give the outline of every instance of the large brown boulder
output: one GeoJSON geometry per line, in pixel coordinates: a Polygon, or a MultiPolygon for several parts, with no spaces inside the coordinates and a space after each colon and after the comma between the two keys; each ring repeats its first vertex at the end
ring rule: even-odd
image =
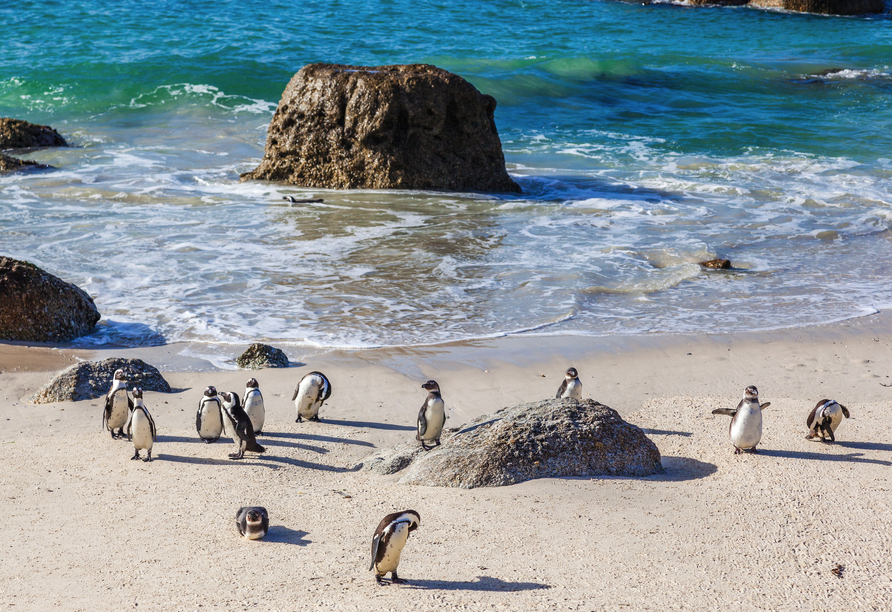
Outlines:
{"type": "Polygon", "coordinates": [[[646,476],[663,471],[658,448],[639,428],[624,421],[616,411],[595,401],[565,398],[518,405],[472,420],[457,431],[441,438],[442,445],[428,452],[421,452],[419,443],[407,443],[394,449],[384,449],[363,460],[361,468],[383,474],[405,470],[399,482],[403,484],[468,488],[509,485],[536,478],[612,476],[646,476]]]}
{"type": "Polygon", "coordinates": [[[459,76],[430,65],[399,65],[370,67],[311,63],[300,70],[288,83],[268,130],[264,159],[256,169],[242,175],[242,180],[252,179],[278,181],[303,187],[349,189],[422,189],[459,191],[520,192],[519,186],[508,176],[494,117],[496,101],[459,76]]]}
{"type": "Polygon", "coordinates": [[[156,368],[139,359],[109,358],[98,362],[85,361],[71,366],[55,376],[38,390],[30,399],[31,403],[40,404],[67,401],[78,401],[99,398],[106,394],[112,384],[115,370],[123,369],[127,380],[127,389],[139,387],[145,391],[150,390],[168,393],[172,391],[168,383],[156,368]]]}
{"type": "Polygon", "coordinates": [[[56,130],[49,126],[33,124],[26,121],[9,118],[0,118],[0,149],[67,146],[67,142],[56,130]]]}
{"type": "Polygon", "coordinates": [[[37,162],[29,160],[24,160],[12,157],[2,153],[0,153],[0,173],[11,172],[29,168],[45,167],[37,162]]]}
{"type": "Polygon", "coordinates": [[[48,342],[63,342],[91,333],[101,317],[92,298],[80,288],[44,271],[33,264],[0,256],[0,339],[6,340],[48,342]]]}
{"type": "Polygon", "coordinates": [[[791,11],[835,15],[854,15],[880,13],[884,11],[884,0],[750,0],[749,6],[761,8],[773,8],[791,11]]]}

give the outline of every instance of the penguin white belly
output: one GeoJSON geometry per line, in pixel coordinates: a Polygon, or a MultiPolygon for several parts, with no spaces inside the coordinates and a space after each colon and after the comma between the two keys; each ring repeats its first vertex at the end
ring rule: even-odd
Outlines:
{"type": "Polygon", "coordinates": [[[253,429],[255,433],[262,430],[265,419],[265,410],[262,395],[256,390],[246,394],[244,404],[244,408],[252,424],[253,429]]]}
{"type": "Polygon", "coordinates": [[[381,560],[375,566],[378,573],[382,574],[395,571],[399,564],[402,551],[407,541],[409,533],[409,523],[402,522],[397,525],[387,544],[385,552],[381,560]]]}
{"type": "Polygon", "coordinates": [[[835,431],[841,422],[843,417],[842,410],[838,404],[834,404],[824,408],[823,413],[825,417],[828,416],[832,419],[829,425],[831,430],[835,433],[835,431]]]}
{"type": "Polygon", "coordinates": [[[126,392],[122,390],[114,394],[112,401],[112,410],[107,422],[109,429],[118,429],[124,427],[129,416],[129,405],[126,392]]]}
{"type": "Polygon", "coordinates": [[[214,402],[207,402],[202,406],[201,413],[201,427],[199,431],[200,437],[206,439],[218,438],[223,430],[223,424],[221,410],[219,406],[214,402]]]}
{"type": "Polygon", "coordinates": [[[316,416],[322,404],[322,401],[315,401],[319,394],[319,390],[323,383],[319,377],[314,376],[306,379],[301,382],[298,396],[295,400],[298,413],[305,418],[312,418],[316,416]]]}
{"type": "Polygon", "coordinates": [[[429,400],[425,412],[425,418],[427,423],[426,432],[420,437],[424,440],[436,440],[440,438],[445,422],[445,406],[444,401],[440,398],[429,400]]]}
{"type": "Polygon", "coordinates": [[[573,398],[578,400],[582,398],[582,384],[576,378],[568,383],[568,385],[565,391],[562,396],[562,398],[573,398]]]}
{"type": "Polygon", "coordinates": [[[132,418],[130,428],[132,442],[136,450],[151,450],[153,446],[152,428],[149,419],[142,410],[135,409],[132,418]]]}
{"type": "Polygon", "coordinates": [[[757,408],[751,408],[748,404],[744,404],[738,411],[732,421],[730,429],[730,436],[732,444],[737,448],[744,449],[755,448],[761,440],[762,430],[762,417],[761,410],[757,408]]]}

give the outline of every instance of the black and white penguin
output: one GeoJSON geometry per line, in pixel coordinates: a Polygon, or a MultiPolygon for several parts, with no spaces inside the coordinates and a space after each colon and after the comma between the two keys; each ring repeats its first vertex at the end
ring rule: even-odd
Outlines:
{"type": "Polygon", "coordinates": [[[756,447],[761,440],[762,430],[762,409],[767,408],[771,403],[759,404],[758,391],[755,386],[748,386],[744,392],[744,396],[735,409],[714,409],[711,414],[719,414],[731,416],[732,418],[729,428],[729,436],[737,454],[743,451],[757,453],[756,447]]]}
{"type": "Polygon", "coordinates": [[[428,450],[440,445],[440,438],[446,421],[445,404],[441,396],[437,381],[429,380],[421,386],[429,392],[418,414],[416,440],[420,441],[423,449],[428,450]],[[425,445],[425,441],[435,441],[434,445],[429,447],[425,445]]]}
{"type": "Polygon", "coordinates": [[[264,538],[269,531],[269,519],[267,511],[264,507],[242,507],[237,511],[236,518],[236,524],[241,535],[250,540],[256,540],[264,538]]]}
{"type": "Polygon", "coordinates": [[[300,381],[294,392],[292,400],[295,404],[297,412],[296,422],[301,423],[304,417],[310,420],[319,421],[318,411],[331,394],[331,384],[325,375],[317,371],[313,371],[304,376],[300,381]]]}
{"type": "Polygon", "coordinates": [[[224,424],[223,422],[221,401],[214,386],[210,386],[205,389],[202,399],[200,400],[196,418],[196,427],[200,438],[206,443],[212,443],[217,441],[223,433],[224,424]]]}
{"type": "Polygon", "coordinates": [[[153,444],[157,439],[155,423],[143,401],[143,393],[141,388],[133,388],[132,393],[134,406],[129,415],[125,428],[128,439],[132,441],[135,449],[135,453],[131,460],[140,459],[140,450],[147,450],[147,456],[142,460],[148,462],[152,460],[151,456],[153,444]]]}
{"type": "Polygon", "coordinates": [[[805,437],[808,439],[819,439],[826,443],[828,436],[831,443],[835,442],[835,431],[841,422],[843,417],[850,418],[850,414],[847,408],[834,400],[821,399],[807,417],[807,426],[809,429],[809,434],[805,437]]]}
{"type": "Polygon", "coordinates": [[[263,398],[256,379],[252,378],[247,381],[245,390],[243,407],[251,422],[255,436],[262,435],[262,430],[265,420],[265,410],[263,398]]]}
{"type": "Polygon", "coordinates": [[[582,384],[579,380],[577,371],[574,367],[570,367],[565,374],[565,378],[559,388],[555,396],[556,399],[569,398],[573,398],[579,400],[582,398],[582,384]]]}
{"type": "Polygon", "coordinates": [[[263,453],[266,449],[257,443],[251,422],[241,405],[238,395],[234,392],[221,392],[222,403],[227,433],[231,436],[237,447],[237,452],[228,456],[232,459],[242,459],[246,451],[257,453],[263,453]]]}
{"type": "Polygon", "coordinates": [[[387,585],[382,580],[384,574],[391,572],[391,583],[402,583],[407,582],[397,577],[397,571],[401,554],[410,533],[419,527],[420,521],[418,513],[411,510],[386,515],[376,529],[374,533],[372,545],[372,558],[370,568],[375,570],[375,579],[378,584],[387,585]]]}
{"type": "Polygon", "coordinates": [[[134,404],[127,393],[127,380],[123,369],[118,369],[114,374],[112,385],[107,394],[103,415],[103,429],[109,429],[112,439],[124,438],[124,428],[134,404]],[[119,433],[114,433],[117,428],[119,433]]]}

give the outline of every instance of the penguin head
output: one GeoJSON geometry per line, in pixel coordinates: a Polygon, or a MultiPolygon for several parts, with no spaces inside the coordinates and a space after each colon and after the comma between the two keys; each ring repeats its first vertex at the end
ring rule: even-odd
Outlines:
{"type": "Polygon", "coordinates": [[[220,392],[220,397],[222,398],[224,407],[230,409],[236,406],[240,406],[240,401],[238,395],[234,392],[220,392]]]}
{"type": "Polygon", "coordinates": [[[744,398],[748,400],[758,400],[758,391],[756,387],[751,385],[745,389],[744,394],[744,398]]]}
{"type": "Polygon", "coordinates": [[[577,378],[578,376],[577,370],[573,367],[571,367],[565,372],[565,377],[570,380],[577,378]]]}
{"type": "Polygon", "coordinates": [[[246,384],[246,388],[258,388],[259,386],[257,380],[254,378],[252,378],[248,380],[246,384]]]}
{"type": "Polygon", "coordinates": [[[407,510],[402,512],[396,521],[409,521],[409,532],[413,531],[419,527],[420,523],[420,515],[416,511],[412,510],[407,510]]]}
{"type": "Polygon", "coordinates": [[[126,376],[123,370],[124,369],[119,369],[117,370],[116,370],[113,376],[114,380],[119,381],[127,381],[126,376]]]}
{"type": "Polygon", "coordinates": [[[134,387],[132,391],[132,395],[134,399],[142,399],[143,395],[143,393],[142,389],[138,387],[134,387]]]}
{"type": "Polygon", "coordinates": [[[250,509],[246,514],[246,521],[248,525],[252,525],[259,526],[263,519],[263,512],[259,509],[250,509]]]}
{"type": "Polygon", "coordinates": [[[215,397],[217,394],[216,388],[212,386],[208,386],[205,390],[204,392],[204,396],[209,397],[215,397]]]}
{"type": "Polygon", "coordinates": [[[440,392],[440,390],[437,382],[433,380],[430,380],[420,386],[423,388],[431,392],[440,392]]]}

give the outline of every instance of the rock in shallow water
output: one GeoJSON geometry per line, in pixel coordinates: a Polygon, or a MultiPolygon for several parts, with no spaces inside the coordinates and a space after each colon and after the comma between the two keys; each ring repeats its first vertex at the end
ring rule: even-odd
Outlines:
{"type": "Polygon", "coordinates": [[[49,126],[34,124],[21,120],[10,118],[0,118],[0,149],[26,148],[68,146],[66,141],[56,130],[49,126]]]}
{"type": "Polygon", "coordinates": [[[15,158],[0,152],[0,173],[11,172],[28,168],[45,168],[48,167],[31,160],[26,160],[15,158]]]}
{"type": "Polygon", "coordinates": [[[111,386],[115,370],[122,369],[126,374],[128,391],[138,386],[144,390],[171,392],[170,386],[157,369],[139,359],[110,358],[97,362],[82,362],[67,368],[39,389],[30,399],[31,403],[40,404],[64,401],[78,401],[99,398],[106,394],[111,386]]]}
{"type": "Polygon", "coordinates": [[[286,354],[281,350],[265,344],[255,343],[250,346],[245,352],[236,359],[238,367],[244,369],[260,369],[266,367],[289,367],[289,360],[286,354]]]}
{"type": "Polygon", "coordinates": [[[310,64],[301,69],[289,82],[269,127],[264,158],[256,169],[242,175],[242,179],[279,181],[305,187],[345,189],[398,189],[501,192],[520,192],[519,186],[508,176],[494,118],[495,98],[482,94],[463,78],[433,66],[420,64],[370,67],[328,64],[310,64]]]}
{"type": "Polygon", "coordinates": [[[473,420],[448,437],[444,435],[441,446],[424,453],[417,442],[379,451],[362,461],[362,469],[386,474],[406,470],[399,482],[404,484],[466,488],[509,485],[536,478],[611,476],[645,476],[662,471],[660,454],[656,446],[639,428],[624,421],[615,410],[591,400],[578,401],[569,398],[548,400],[514,406],[473,420]]]}

